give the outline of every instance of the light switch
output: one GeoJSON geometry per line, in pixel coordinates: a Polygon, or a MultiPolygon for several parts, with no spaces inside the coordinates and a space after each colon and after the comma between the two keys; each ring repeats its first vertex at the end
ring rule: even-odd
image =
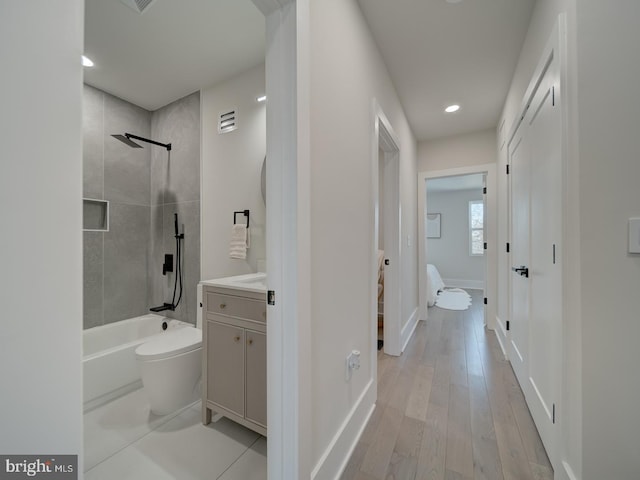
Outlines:
{"type": "Polygon", "coordinates": [[[629,218],[629,228],[628,249],[629,253],[633,253],[640,254],[640,218],[629,218]]]}

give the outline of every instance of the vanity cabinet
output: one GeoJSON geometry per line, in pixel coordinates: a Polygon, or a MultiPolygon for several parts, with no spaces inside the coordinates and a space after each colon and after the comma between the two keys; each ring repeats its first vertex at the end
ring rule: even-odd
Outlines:
{"type": "Polygon", "coordinates": [[[263,435],[267,434],[266,395],[266,307],[265,294],[224,287],[209,286],[205,284],[203,288],[203,342],[204,346],[203,367],[203,424],[209,424],[212,413],[219,413],[263,435]]]}
{"type": "Polygon", "coordinates": [[[245,371],[246,383],[245,418],[266,428],[267,421],[266,414],[266,334],[255,331],[246,330],[246,367],[245,371]]]}

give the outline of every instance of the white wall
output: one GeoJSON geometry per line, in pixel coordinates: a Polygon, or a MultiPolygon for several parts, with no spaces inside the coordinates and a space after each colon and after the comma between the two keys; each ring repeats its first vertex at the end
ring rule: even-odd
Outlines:
{"type": "Polygon", "coordinates": [[[385,154],[383,150],[379,148],[378,155],[379,160],[378,165],[379,178],[378,179],[378,202],[379,206],[378,219],[378,249],[384,251],[385,247],[384,240],[384,224],[385,222],[383,204],[384,206],[384,178],[385,180],[384,172],[385,154]]]}
{"type": "MultiPolygon", "coordinates": [[[[202,199],[201,278],[205,279],[249,273],[258,271],[258,260],[265,260],[265,206],[261,194],[261,170],[266,151],[266,102],[256,103],[256,98],[265,93],[265,72],[263,64],[229,80],[201,91],[202,139],[201,159],[202,163],[201,184],[202,199]],[[250,247],[247,251],[247,260],[229,259],[229,244],[234,211],[250,209],[250,247]],[[217,131],[217,120],[219,113],[237,108],[238,129],[220,136],[217,131]]],[[[238,215],[238,222],[246,222],[245,216],[238,215]]]]}
{"type": "Polygon", "coordinates": [[[324,0],[310,3],[309,58],[310,77],[311,233],[311,399],[311,463],[316,466],[316,478],[334,478],[341,463],[349,453],[352,438],[348,438],[347,447],[332,449],[350,430],[352,420],[362,411],[369,411],[375,398],[366,393],[375,380],[375,365],[371,363],[375,312],[370,311],[374,221],[372,170],[373,99],[377,100],[399,138],[400,146],[401,256],[401,320],[403,324],[417,311],[417,240],[416,143],[388,74],[357,4],[354,0],[324,0]],[[345,379],[345,357],[354,348],[360,350],[362,366],[348,383],[345,379]]]}
{"type": "Polygon", "coordinates": [[[418,144],[418,172],[430,171],[495,163],[497,160],[495,128],[482,131],[459,135],[428,141],[423,141],[418,144]]]}
{"type": "Polygon", "coordinates": [[[470,249],[469,228],[469,201],[483,201],[482,189],[434,192],[429,193],[429,181],[427,181],[427,203],[428,213],[441,213],[441,237],[427,239],[427,262],[435,265],[447,286],[455,286],[465,288],[484,288],[483,284],[485,275],[484,268],[485,256],[473,256],[469,254],[470,249]]]}
{"type": "Polygon", "coordinates": [[[640,164],[638,144],[638,128],[640,64],[637,46],[640,42],[640,2],[629,0],[603,2],[596,0],[580,0],[577,4],[578,43],[577,49],[579,129],[580,211],[583,366],[582,386],[583,398],[583,480],[595,480],[605,478],[640,479],[640,415],[638,409],[640,402],[640,347],[640,320],[638,297],[640,286],[640,255],[627,254],[627,218],[640,216],[640,164]]]}
{"type": "MultiPolygon", "coordinates": [[[[562,450],[560,454],[564,469],[556,472],[559,478],[565,479],[572,475],[578,480],[583,478],[582,425],[582,330],[581,307],[580,256],[581,242],[579,211],[580,207],[577,129],[578,122],[577,107],[576,40],[577,31],[575,9],[577,0],[537,0],[528,31],[507,97],[497,132],[499,153],[498,170],[498,197],[499,203],[498,240],[502,246],[508,239],[507,200],[507,178],[504,174],[507,161],[507,144],[517,116],[521,113],[523,97],[560,13],[565,16],[567,24],[567,48],[566,75],[563,93],[568,112],[567,158],[569,175],[564,185],[566,208],[564,214],[565,241],[563,266],[565,278],[563,297],[565,301],[563,312],[563,376],[564,380],[562,406],[558,414],[558,422],[562,431],[562,450]]],[[[509,261],[506,253],[502,253],[498,263],[498,316],[503,324],[508,318],[508,291],[509,261]]],[[[605,37],[604,32],[598,31],[598,37],[605,37]]]]}
{"type": "Polygon", "coordinates": [[[82,400],[81,377],[82,291],[82,150],[82,69],[80,61],[82,51],[84,2],[79,0],[64,2],[35,0],[28,2],[1,2],[0,7],[0,62],[3,72],[0,93],[0,141],[2,145],[2,173],[0,177],[0,250],[2,254],[2,278],[0,285],[2,312],[2,332],[0,336],[0,383],[2,387],[0,417],[0,453],[5,454],[77,454],[82,468],[82,400]]]}

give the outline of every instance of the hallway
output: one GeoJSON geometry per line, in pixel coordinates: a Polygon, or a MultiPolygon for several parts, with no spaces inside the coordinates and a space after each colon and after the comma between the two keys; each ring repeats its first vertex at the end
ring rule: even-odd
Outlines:
{"type": "Polygon", "coordinates": [[[420,322],[412,339],[401,357],[393,357],[378,353],[378,399],[376,408],[342,476],[341,480],[437,480],[552,480],[553,472],[519,386],[508,362],[504,360],[494,333],[484,329],[482,318],[482,291],[468,290],[474,300],[469,310],[461,312],[429,308],[429,322],[420,322]]]}

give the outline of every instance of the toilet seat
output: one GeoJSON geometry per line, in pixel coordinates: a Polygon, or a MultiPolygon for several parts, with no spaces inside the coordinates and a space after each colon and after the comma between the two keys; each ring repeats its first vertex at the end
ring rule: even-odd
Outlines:
{"type": "Polygon", "coordinates": [[[183,327],[170,330],[159,335],[155,338],[138,346],[135,351],[136,356],[140,361],[157,360],[166,358],[192,351],[201,347],[202,343],[202,331],[193,327],[183,327]]]}

